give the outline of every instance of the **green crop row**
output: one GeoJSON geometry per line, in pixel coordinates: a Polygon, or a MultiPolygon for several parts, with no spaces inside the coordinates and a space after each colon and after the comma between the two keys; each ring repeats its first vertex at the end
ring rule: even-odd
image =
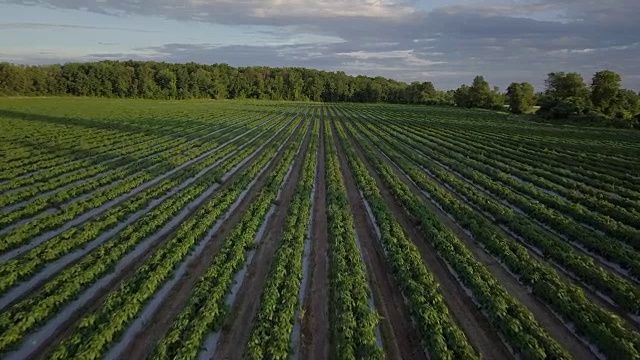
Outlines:
{"type": "Polygon", "coordinates": [[[318,145],[319,127],[320,120],[315,119],[311,137],[300,180],[296,187],[284,227],[284,232],[266,285],[261,297],[260,308],[254,322],[255,323],[249,343],[246,356],[250,359],[288,359],[291,352],[290,345],[295,318],[296,306],[298,302],[298,294],[302,278],[302,264],[305,241],[307,237],[311,205],[311,194],[314,186],[318,145]]]}

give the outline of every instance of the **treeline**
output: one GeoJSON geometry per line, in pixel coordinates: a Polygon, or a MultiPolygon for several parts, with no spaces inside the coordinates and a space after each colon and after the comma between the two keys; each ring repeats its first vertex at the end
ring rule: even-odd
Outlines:
{"type": "Polygon", "coordinates": [[[62,65],[29,66],[0,63],[0,96],[57,96],[61,95],[161,99],[190,99],[194,98],[237,99],[244,98],[301,101],[350,102],[380,102],[414,104],[454,105],[459,107],[501,110],[507,108],[515,114],[530,113],[537,107],[541,119],[623,127],[640,127],[640,94],[621,88],[621,76],[608,70],[595,73],[589,87],[578,73],[549,73],[544,92],[536,93],[530,83],[513,82],[503,94],[498,87],[493,87],[481,76],[477,76],[471,85],[463,85],[456,90],[444,91],[436,90],[431,82],[413,82],[409,84],[382,77],[351,76],[341,72],[331,72],[302,68],[232,67],[226,64],[203,65],[194,63],[178,64],[159,62],[122,61],[103,61],[86,63],[69,63],[62,65]]]}
{"type": "Polygon", "coordinates": [[[49,96],[61,95],[161,99],[188,99],[199,98],[232,99],[244,98],[299,101],[420,103],[453,104],[445,91],[437,91],[431,82],[416,82],[409,84],[381,77],[350,76],[342,72],[329,72],[303,68],[234,67],[224,64],[205,65],[193,63],[179,64],[131,61],[103,61],[88,63],[69,63],[61,65],[27,66],[0,63],[0,95],[49,96]]]}
{"type": "Polygon", "coordinates": [[[462,107],[491,109],[500,110],[506,107],[511,112],[517,114],[530,113],[538,106],[536,113],[542,119],[547,120],[631,128],[632,127],[640,128],[640,94],[630,90],[621,88],[621,76],[613,71],[605,70],[596,73],[588,87],[580,74],[559,72],[549,74],[545,82],[546,90],[540,93],[535,93],[532,85],[526,82],[521,83],[515,82],[510,84],[505,94],[501,94],[497,87],[491,88],[488,82],[481,76],[476,77],[471,86],[463,85],[452,93],[455,105],[462,107]]]}

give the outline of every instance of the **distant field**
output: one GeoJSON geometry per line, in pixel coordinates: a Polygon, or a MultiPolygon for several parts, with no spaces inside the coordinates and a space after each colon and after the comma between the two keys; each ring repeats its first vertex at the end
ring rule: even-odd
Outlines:
{"type": "Polygon", "coordinates": [[[0,358],[5,359],[192,359],[401,359],[640,359],[640,133],[635,131],[552,126],[515,120],[498,113],[442,107],[242,101],[162,101],[71,98],[0,98],[0,358]]]}

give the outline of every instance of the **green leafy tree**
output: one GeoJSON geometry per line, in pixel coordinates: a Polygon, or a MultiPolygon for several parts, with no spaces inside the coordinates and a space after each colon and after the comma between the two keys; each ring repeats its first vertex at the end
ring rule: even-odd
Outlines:
{"type": "Polygon", "coordinates": [[[585,98],[589,98],[589,91],[581,75],[577,73],[570,73],[559,72],[555,73],[549,73],[546,82],[545,80],[546,89],[545,94],[549,96],[561,99],[566,99],[570,97],[585,98]]]}
{"type": "Polygon", "coordinates": [[[620,90],[621,76],[614,72],[608,70],[604,70],[594,74],[591,86],[591,100],[595,108],[600,112],[605,115],[611,116],[618,112],[623,110],[622,97],[619,96],[620,90]]]}
{"type": "Polygon", "coordinates": [[[520,114],[525,113],[530,111],[534,105],[536,100],[533,86],[527,82],[518,83],[518,81],[510,84],[508,88],[507,87],[506,99],[509,109],[513,113],[520,114]]]}
{"type": "Polygon", "coordinates": [[[175,73],[169,69],[166,68],[159,71],[156,76],[156,81],[161,91],[165,98],[175,98],[177,95],[177,78],[175,73]]]}
{"type": "Polygon", "coordinates": [[[464,84],[458,88],[453,94],[454,103],[458,106],[460,107],[464,107],[469,108],[473,106],[472,103],[470,95],[470,89],[468,85],[464,84]]]}
{"type": "Polygon", "coordinates": [[[569,73],[559,72],[548,74],[548,78],[545,82],[546,86],[546,90],[544,94],[540,99],[540,109],[538,113],[547,118],[558,119],[567,118],[571,116],[584,115],[592,113],[592,107],[589,88],[586,85],[581,75],[577,73],[569,73]]]}

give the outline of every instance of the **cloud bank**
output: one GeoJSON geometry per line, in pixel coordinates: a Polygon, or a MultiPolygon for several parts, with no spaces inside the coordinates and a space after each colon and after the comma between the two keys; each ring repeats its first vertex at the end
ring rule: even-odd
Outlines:
{"type": "MultiPolygon", "coordinates": [[[[87,54],[85,59],[116,58],[150,59],[167,61],[224,62],[234,65],[302,66],[358,74],[389,76],[403,81],[432,80],[440,88],[452,88],[471,81],[474,75],[482,74],[493,84],[503,87],[512,81],[531,81],[540,91],[547,72],[555,71],[578,71],[587,79],[595,72],[605,68],[621,73],[627,87],[640,91],[640,21],[640,0],[603,0],[599,1],[575,0],[481,0],[427,8],[419,1],[357,0],[331,0],[317,1],[295,0],[184,0],[180,1],[158,0],[9,0],[4,3],[72,9],[117,16],[139,15],[157,17],[186,22],[222,24],[234,26],[255,25],[267,26],[272,35],[286,37],[295,34],[319,35],[337,39],[333,42],[299,42],[295,44],[234,45],[218,46],[213,36],[211,43],[168,43],[161,46],[140,47],[128,52],[87,54]]],[[[41,62],[48,59],[34,59],[41,62]]]]}

